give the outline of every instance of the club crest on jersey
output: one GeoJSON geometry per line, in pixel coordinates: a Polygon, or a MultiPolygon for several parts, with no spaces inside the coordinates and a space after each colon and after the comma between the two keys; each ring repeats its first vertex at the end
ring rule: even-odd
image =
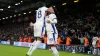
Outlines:
{"type": "Polygon", "coordinates": [[[48,39],[51,41],[53,41],[53,38],[48,39]]]}

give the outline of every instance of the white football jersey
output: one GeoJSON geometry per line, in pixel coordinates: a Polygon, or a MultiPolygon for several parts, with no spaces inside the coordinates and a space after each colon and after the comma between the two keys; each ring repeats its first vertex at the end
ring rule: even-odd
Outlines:
{"type": "Polygon", "coordinates": [[[57,22],[57,18],[55,14],[51,14],[47,16],[46,19],[46,28],[47,34],[52,33],[58,33],[57,29],[55,25],[57,22]],[[47,23],[48,19],[50,22],[51,23],[47,23]]]}
{"type": "Polygon", "coordinates": [[[41,25],[44,21],[44,20],[46,13],[44,12],[46,12],[48,8],[46,7],[42,7],[38,9],[36,13],[36,23],[41,23],[41,25]]]}
{"type": "Polygon", "coordinates": [[[38,9],[36,13],[36,22],[34,24],[34,36],[36,37],[40,37],[44,35],[45,33],[45,19],[46,15],[45,12],[46,12],[48,8],[46,7],[42,7],[38,9]]]}
{"type": "Polygon", "coordinates": [[[98,37],[93,37],[92,42],[93,40],[92,45],[96,45],[96,43],[98,39],[98,37]]]}

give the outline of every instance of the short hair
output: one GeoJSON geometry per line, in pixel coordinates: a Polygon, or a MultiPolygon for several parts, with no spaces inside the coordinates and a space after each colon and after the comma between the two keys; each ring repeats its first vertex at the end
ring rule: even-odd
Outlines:
{"type": "Polygon", "coordinates": [[[46,6],[45,2],[42,2],[40,1],[36,3],[36,7],[39,8],[45,6],[46,6]]]}
{"type": "Polygon", "coordinates": [[[57,8],[53,6],[51,6],[53,9],[56,14],[57,12],[57,8]]]}

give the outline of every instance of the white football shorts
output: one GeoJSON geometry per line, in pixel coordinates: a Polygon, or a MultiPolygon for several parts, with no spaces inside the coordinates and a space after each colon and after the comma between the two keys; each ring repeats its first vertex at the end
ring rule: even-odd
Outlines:
{"type": "Polygon", "coordinates": [[[97,47],[96,44],[97,43],[92,43],[92,45],[95,49],[97,47]]]}
{"type": "Polygon", "coordinates": [[[39,23],[35,23],[34,26],[34,37],[41,37],[39,38],[43,37],[43,36],[45,33],[45,29],[44,25],[39,23]]]}
{"type": "Polygon", "coordinates": [[[57,43],[58,34],[56,33],[50,33],[48,34],[47,35],[47,45],[56,45],[57,43]]]}

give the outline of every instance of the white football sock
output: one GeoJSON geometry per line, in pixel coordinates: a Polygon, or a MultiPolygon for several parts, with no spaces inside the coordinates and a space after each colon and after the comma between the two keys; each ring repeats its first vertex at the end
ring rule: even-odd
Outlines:
{"type": "Polygon", "coordinates": [[[97,51],[96,48],[94,48],[93,53],[95,55],[97,51]]]}
{"type": "Polygon", "coordinates": [[[32,54],[39,46],[41,42],[42,41],[37,40],[35,44],[34,46],[33,44],[33,47],[31,51],[30,50],[30,55],[32,55],[32,54]]]}
{"type": "Polygon", "coordinates": [[[53,51],[54,56],[59,56],[59,54],[56,48],[57,47],[51,47],[52,53],[53,51]]]}
{"type": "Polygon", "coordinates": [[[36,39],[31,45],[27,53],[28,54],[29,54],[33,47],[34,44],[35,46],[36,41],[36,39]]]}
{"type": "Polygon", "coordinates": [[[53,55],[53,52],[50,48],[49,51],[52,52],[53,55]]]}

